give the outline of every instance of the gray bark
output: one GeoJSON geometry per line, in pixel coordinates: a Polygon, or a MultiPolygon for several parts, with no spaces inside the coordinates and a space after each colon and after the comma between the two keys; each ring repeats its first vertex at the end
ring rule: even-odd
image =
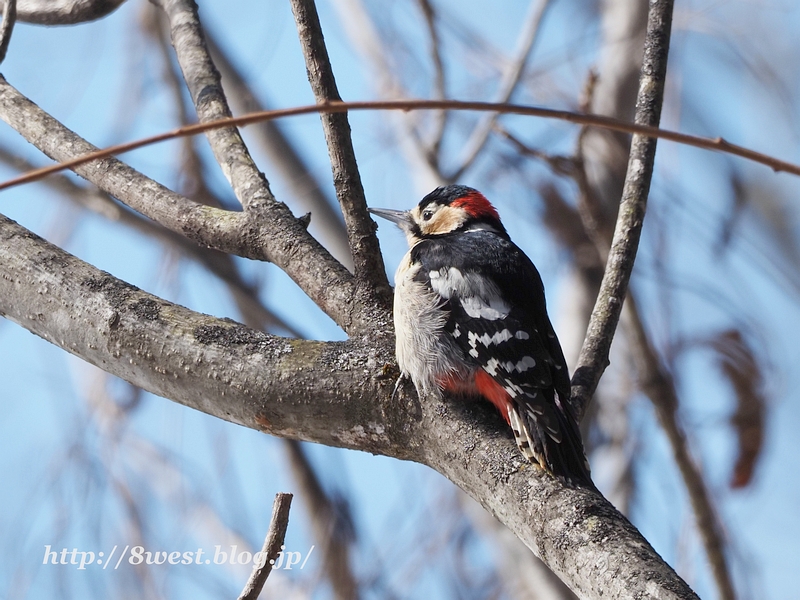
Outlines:
{"type": "Polygon", "coordinates": [[[96,20],[106,16],[118,8],[126,0],[17,0],[17,17],[19,21],[35,24],[46,25],[72,25],[96,20]]]}
{"type": "Polygon", "coordinates": [[[569,487],[542,473],[523,460],[499,417],[486,405],[427,398],[420,402],[413,391],[404,390],[392,400],[392,336],[388,325],[378,325],[370,338],[331,343],[283,339],[257,332],[231,321],[199,314],[146,293],[74,257],[4,217],[0,219],[0,314],[73,354],[144,389],[223,419],[274,435],[378,453],[428,464],[457,484],[519,536],[578,596],[586,598],[693,598],[697,597],[625,518],[594,491],[569,487]]]}

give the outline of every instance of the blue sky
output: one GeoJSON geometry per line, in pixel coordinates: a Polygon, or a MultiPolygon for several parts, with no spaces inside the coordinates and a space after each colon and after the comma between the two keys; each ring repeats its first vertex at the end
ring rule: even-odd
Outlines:
{"type": "MultiPolygon", "coordinates": [[[[3,532],[0,596],[36,598],[67,588],[74,597],[105,596],[121,573],[76,572],[40,565],[44,544],[91,549],[127,543],[123,507],[108,484],[121,477],[140,493],[149,543],[159,550],[212,548],[222,536],[198,508],[198,498],[215,509],[226,526],[259,548],[274,493],[293,489],[280,442],[148,395],[122,430],[109,432],[87,398],[100,379],[94,369],[7,321],[0,321],[0,376],[5,414],[0,423],[0,475],[8,483],[0,489],[0,528],[3,532]],[[149,451],[162,458],[148,465],[149,451]]],[[[682,413],[731,539],[733,569],[743,597],[781,599],[794,594],[793,568],[800,553],[800,490],[794,460],[800,423],[800,376],[792,358],[800,329],[799,295],[775,268],[779,259],[768,251],[776,230],[762,226],[755,207],[733,237],[731,254],[720,257],[708,249],[723,217],[731,211],[730,171],[737,171],[788,199],[783,219],[787,236],[798,239],[797,178],[703,151],[661,143],[648,218],[669,222],[663,230],[646,227],[633,285],[646,301],[644,309],[655,340],[675,338],[661,311],[667,294],[682,336],[709,334],[729,325],[741,312],[769,362],[769,409],[764,453],[753,484],[741,492],[727,489],[734,440],[725,422],[731,408],[730,394],[707,353],[692,350],[678,360],[682,413]],[[673,286],[660,279],[656,267],[665,247],[673,286]]],[[[740,30],[754,7],[738,2],[728,12],[697,2],[677,7],[665,127],[716,136],[800,162],[796,120],[796,85],[782,62],[773,61],[776,83],[772,88],[742,64],[762,65],[751,50],[761,30],[773,29],[763,55],[796,57],[797,8],[775,3],[761,10],[750,31],[740,30]],[[702,29],[710,23],[729,35],[716,42],[702,29]]],[[[138,21],[143,2],[129,2],[107,19],[66,29],[18,25],[1,71],[10,83],[99,147],[174,128],[176,109],[161,83],[161,67],[140,37],[138,21]]],[[[460,531],[464,524],[448,520],[446,507],[460,498],[447,482],[426,467],[368,454],[307,446],[328,491],[348,490],[361,545],[354,562],[359,576],[376,579],[372,597],[404,588],[403,575],[421,577],[410,594],[449,598],[447,539],[427,539],[419,523],[444,522],[444,535],[460,531]],[[430,544],[434,558],[420,566],[407,558],[422,541],[430,544]]],[[[2,192],[0,211],[86,261],[156,295],[217,316],[237,318],[236,308],[224,286],[194,263],[166,254],[160,244],[104,219],[65,205],[48,187],[36,184],[2,192]]],[[[313,102],[287,2],[260,2],[201,2],[201,17],[246,71],[263,99],[276,108],[313,102]]],[[[638,397],[630,411],[642,457],[637,464],[638,492],[630,516],[649,540],[706,599],[715,595],[680,480],[648,402],[638,397]]],[[[588,2],[555,2],[529,66],[544,74],[520,99],[569,109],[593,58],[598,32],[588,2]]],[[[514,238],[540,266],[552,309],[556,313],[568,262],[538,222],[540,203],[482,164],[463,182],[481,187],[497,204],[514,238]]],[[[419,194],[384,125],[385,115],[362,113],[351,115],[357,153],[370,205],[403,208],[416,203],[419,194]]],[[[262,299],[312,339],[343,340],[343,333],[274,266],[239,261],[246,276],[263,281],[262,299]]],[[[341,93],[347,99],[374,98],[373,77],[348,42],[332,4],[320,1],[320,14],[341,93]]],[[[211,568],[176,573],[154,568],[155,586],[169,597],[217,597],[237,593],[248,573],[211,568]]],[[[488,10],[480,3],[445,2],[446,9],[479,29],[499,53],[511,53],[527,3],[510,1],[502,10],[488,10]]],[[[282,123],[327,186],[331,178],[318,118],[309,115],[282,123]]],[[[176,185],[177,141],[126,154],[126,161],[167,185],[176,185]]],[[[509,119],[532,139],[567,153],[575,132],[564,124],[509,119]]],[[[314,543],[299,498],[292,513],[286,547],[304,551],[314,543]]],[[[491,99],[492,91],[467,69],[455,72],[452,85],[460,99],[491,99]]],[[[405,250],[402,236],[384,223],[378,231],[390,273],[405,250]]],[[[471,564],[480,576],[492,563],[491,546],[469,536],[471,564]]],[[[0,141],[38,163],[45,161],[3,124],[0,141]]],[[[395,2],[383,17],[402,27],[415,21],[412,9],[395,2]]],[[[260,162],[278,199],[290,202],[287,186],[265,161],[260,162]]],[[[280,573],[296,586],[316,589],[312,574],[280,573]]],[[[462,140],[457,134],[446,141],[454,157],[462,140]]],[[[529,181],[538,181],[545,170],[530,166],[529,181]]],[[[232,200],[218,174],[213,185],[232,200]]],[[[15,172],[0,165],[0,178],[15,172]]],[[[329,597],[324,587],[312,597],[329,597]]]]}

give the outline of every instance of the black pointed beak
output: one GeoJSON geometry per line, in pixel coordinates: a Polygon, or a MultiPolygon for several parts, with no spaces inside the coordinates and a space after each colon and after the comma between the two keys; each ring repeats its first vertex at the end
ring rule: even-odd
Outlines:
{"type": "Polygon", "coordinates": [[[368,208],[368,211],[373,214],[388,220],[396,224],[401,227],[410,223],[410,215],[408,211],[404,211],[392,209],[378,208],[368,208]]]}

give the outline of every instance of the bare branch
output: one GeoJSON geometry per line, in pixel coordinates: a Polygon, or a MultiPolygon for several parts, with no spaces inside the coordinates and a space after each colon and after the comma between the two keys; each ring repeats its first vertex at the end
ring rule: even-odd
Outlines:
{"type": "MultiPolygon", "coordinates": [[[[503,75],[496,98],[497,103],[507,103],[512,96],[523,74],[536,39],[545,13],[550,4],[550,0],[532,0],[528,15],[522,27],[517,45],[516,57],[509,65],[503,75]]],[[[448,178],[449,182],[458,180],[473,163],[480,153],[489,137],[497,117],[497,113],[492,113],[480,121],[466,142],[460,165],[448,178]]]]}
{"type": "MultiPolygon", "coordinates": [[[[195,3],[189,0],[158,0],[169,18],[172,42],[201,123],[225,119],[232,116],[220,82],[220,75],[212,61],[205,42],[195,3]]],[[[275,200],[264,175],[257,168],[237,129],[233,126],[205,131],[217,162],[245,210],[260,208],[266,204],[274,204],[275,200]]]]}
{"type": "MultiPolygon", "coordinates": [[[[256,139],[272,165],[280,171],[293,197],[293,205],[303,211],[312,213],[311,230],[330,251],[335,258],[352,271],[353,262],[341,213],[334,209],[332,202],[323,191],[314,173],[279,124],[273,121],[262,121],[255,130],[256,139]]],[[[230,93],[231,103],[242,114],[265,110],[263,101],[258,100],[246,79],[226,53],[215,41],[211,32],[206,31],[206,40],[212,56],[230,93]]]]}
{"type": "MultiPolygon", "coordinates": [[[[434,80],[433,91],[436,99],[445,99],[447,95],[446,73],[441,51],[441,45],[436,23],[436,13],[430,0],[417,0],[424,15],[430,41],[430,49],[431,59],[434,69],[434,80]]],[[[444,110],[437,112],[432,133],[429,139],[426,151],[429,160],[433,165],[438,167],[441,143],[447,126],[448,112],[444,110]]]]}
{"type": "Polygon", "coordinates": [[[278,493],[275,498],[268,532],[265,538],[261,552],[263,564],[257,564],[253,570],[238,600],[257,600],[266,581],[270,574],[275,560],[281,551],[288,525],[289,513],[293,494],[285,493],[278,493]]]}
{"type": "Polygon", "coordinates": [[[96,20],[106,16],[123,4],[125,0],[18,0],[17,5],[18,18],[22,22],[44,25],[72,25],[96,20]]]}
{"type": "MultiPolygon", "coordinates": [[[[318,306],[334,319],[346,332],[373,313],[354,303],[355,288],[351,274],[310,236],[301,222],[293,217],[286,206],[277,202],[266,205],[261,213],[231,212],[198,204],[164,187],[116,159],[107,158],[74,168],[75,172],[138,212],[198,244],[243,257],[270,261],[284,270],[318,306]],[[262,226],[266,221],[270,228],[262,226]]],[[[67,161],[96,152],[96,148],[65,127],[18,92],[0,76],[0,117],[40,150],[57,161],[67,161]]]]}
{"type": "MultiPolygon", "coordinates": [[[[382,256],[375,233],[377,227],[367,211],[367,205],[353,146],[347,113],[322,113],[321,119],[328,149],[336,192],[344,217],[354,264],[356,280],[365,282],[374,291],[378,300],[388,307],[391,295],[382,256]]],[[[341,101],[328,55],[314,0],[290,0],[305,60],[309,80],[317,103],[322,104],[341,101]]]]}
{"type": "MultiPolygon", "coordinates": [[[[101,159],[127,152],[167,140],[190,136],[212,129],[228,127],[232,125],[243,126],[264,121],[319,112],[341,112],[361,110],[397,110],[401,111],[424,110],[494,111],[504,114],[514,114],[556,119],[582,125],[672,141],[695,147],[732,154],[767,166],[776,172],[784,172],[800,176],[800,165],[792,163],[728,142],[720,137],[708,138],[618,120],[600,115],[593,115],[529,106],[480,102],[419,100],[400,100],[396,101],[366,101],[333,103],[326,105],[311,105],[285,109],[270,110],[212,122],[190,125],[166,132],[99,150],[95,148],[48,167],[43,167],[1,183],[0,190],[31,182],[53,173],[77,167],[101,159]]],[[[0,85],[0,93],[10,87],[2,78],[0,85]]],[[[0,115],[6,121],[6,116],[0,115]]]]}
{"type": "MultiPolygon", "coordinates": [[[[586,336],[572,380],[572,404],[578,415],[582,415],[598,384],[600,377],[607,366],[610,347],[619,319],[635,259],[645,212],[656,149],[656,138],[634,135],[617,222],[604,276],[586,336]]],[[[673,6],[673,0],[650,0],[647,31],[635,120],[636,124],[657,127],[660,119],[666,73],[673,6]]]]}
{"type": "MultiPolygon", "coordinates": [[[[368,423],[382,421],[380,404],[364,412],[381,388],[382,366],[392,360],[391,333],[373,335],[370,342],[324,343],[281,338],[264,334],[227,320],[196,313],[146,293],[83,262],[3,217],[0,221],[0,314],[85,360],[141,388],[227,420],[285,437],[310,439],[335,446],[361,446],[360,438],[372,439],[368,423]],[[346,398],[364,406],[353,411],[341,401],[346,398]],[[320,398],[310,404],[309,397],[320,398]]],[[[392,446],[386,431],[379,438],[392,446]]]]}
{"type": "Polygon", "coordinates": [[[521,457],[501,418],[488,406],[430,398],[422,402],[401,392],[397,398],[391,398],[392,381],[383,370],[393,359],[392,337],[387,323],[378,324],[371,339],[324,343],[276,338],[225,320],[199,314],[148,294],[77,259],[4,217],[0,217],[0,314],[75,355],[146,390],[223,419],[278,436],[367,451],[425,463],[451,479],[509,527],[582,598],[658,596],[662,598],[697,598],[686,585],[662,560],[632,525],[596,492],[568,485],[534,468],[521,457]]]}
{"type": "Polygon", "coordinates": [[[0,26],[0,64],[4,61],[10,42],[13,30],[17,17],[17,11],[16,0],[5,0],[2,17],[2,23],[0,26]]]}
{"type": "MultiPolygon", "coordinates": [[[[503,114],[513,114],[561,120],[576,124],[671,141],[708,150],[731,154],[769,167],[776,172],[784,172],[800,176],[800,166],[729,142],[720,137],[708,138],[619,120],[601,115],[587,114],[532,106],[449,100],[392,100],[384,101],[335,102],[324,105],[311,105],[253,113],[212,122],[190,125],[166,132],[99,150],[95,149],[62,161],[58,164],[37,169],[26,174],[0,183],[0,190],[35,181],[50,174],[69,169],[97,160],[120,154],[168,140],[195,135],[208,130],[233,126],[244,126],[264,121],[316,113],[331,113],[364,110],[395,110],[399,111],[428,110],[493,111],[503,114]]],[[[9,87],[3,78],[0,88],[9,87]]]]}
{"type": "Polygon", "coordinates": [[[674,458],[684,481],[697,522],[698,529],[722,600],[732,600],[736,597],[725,555],[725,547],[721,524],[714,511],[711,499],[699,468],[691,457],[685,433],[677,419],[678,398],[673,379],[665,372],[649,341],[633,297],[629,295],[626,301],[623,322],[635,362],[640,386],[652,401],[660,423],[666,434],[672,448],[674,458]]]}

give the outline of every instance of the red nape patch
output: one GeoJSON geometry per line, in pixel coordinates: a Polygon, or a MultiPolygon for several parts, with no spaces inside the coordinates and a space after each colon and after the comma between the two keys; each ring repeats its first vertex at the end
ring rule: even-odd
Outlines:
{"type": "Polygon", "coordinates": [[[476,388],[483,397],[491,402],[499,411],[508,424],[510,425],[508,414],[508,406],[511,402],[511,398],[504,388],[497,382],[484,370],[478,369],[475,374],[474,380],[476,388]]]}
{"type": "Polygon", "coordinates": [[[458,198],[451,203],[452,206],[464,208],[469,214],[476,218],[487,217],[499,220],[499,214],[493,205],[488,201],[484,195],[477,191],[472,191],[458,198]]]}

